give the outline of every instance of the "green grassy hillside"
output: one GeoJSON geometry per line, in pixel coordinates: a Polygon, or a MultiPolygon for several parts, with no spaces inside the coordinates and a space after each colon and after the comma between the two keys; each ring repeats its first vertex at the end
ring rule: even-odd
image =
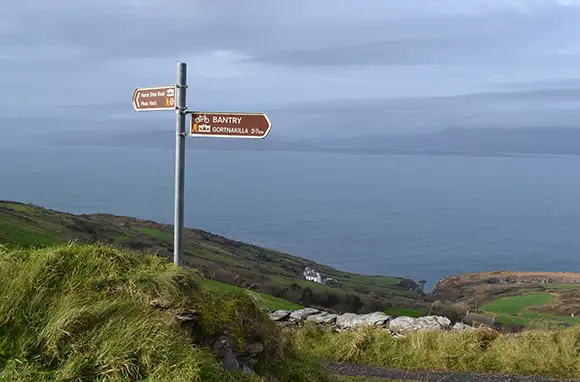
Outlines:
{"type": "Polygon", "coordinates": [[[565,299],[570,291],[559,286],[555,288],[523,288],[519,290],[512,291],[508,294],[496,296],[491,302],[480,307],[477,311],[486,316],[494,317],[499,323],[520,325],[531,328],[537,328],[554,329],[572,325],[576,325],[580,323],[580,317],[573,317],[569,314],[564,313],[566,309],[577,307],[579,299],[577,294],[578,286],[573,286],[574,290],[573,300],[565,299]]]}
{"type": "Polygon", "coordinates": [[[254,370],[263,377],[292,381],[324,381],[329,379],[319,365],[304,359],[294,349],[292,343],[254,302],[248,292],[219,292],[205,286],[197,272],[176,266],[157,256],[139,254],[103,245],[67,245],[35,250],[16,250],[0,249],[0,381],[46,381],[50,380],[115,381],[259,381],[258,376],[239,372],[226,372],[210,350],[212,340],[226,332],[241,355],[248,343],[261,342],[265,348],[259,355],[254,370]],[[174,314],[185,311],[199,315],[198,322],[191,333],[177,321],[174,314]]]}
{"type": "MultiPolygon", "coordinates": [[[[411,280],[393,277],[366,276],[344,272],[295,256],[239,242],[198,230],[185,229],[185,266],[199,269],[207,278],[268,294],[301,305],[317,306],[338,311],[365,311],[384,310],[393,306],[402,307],[420,304],[422,295],[418,286],[411,280]],[[319,270],[324,276],[334,279],[332,286],[322,285],[304,280],[302,273],[306,266],[319,270]]],[[[76,241],[86,243],[101,242],[120,247],[158,254],[167,258],[172,258],[172,226],[138,219],[105,214],[79,215],[68,214],[31,205],[12,202],[0,202],[0,243],[9,248],[26,247],[39,247],[76,241]]]]}
{"type": "Polygon", "coordinates": [[[491,312],[501,314],[519,314],[526,308],[530,306],[535,306],[549,304],[554,302],[554,296],[548,293],[531,293],[517,296],[503,297],[496,299],[490,303],[483,306],[482,309],[491,312]]]}

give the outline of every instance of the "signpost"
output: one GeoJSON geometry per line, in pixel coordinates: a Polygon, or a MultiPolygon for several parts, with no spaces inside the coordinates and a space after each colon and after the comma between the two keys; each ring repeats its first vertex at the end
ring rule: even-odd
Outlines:
{"type": "Polygon", "coordinates": [[[185,63],[178,63],[177,78],[177,85],[146,88],[136,88],[133,94],[132,100],[134,111],[176,110],[176,147],[174,225],[174,263],[182,266],[184,243],[183,239],[184,225],[184,180],[185,158],[185,136],[237,138],[264,139],[271,130],[271,123],[267,116],[261,113],[241,113],[188,111],[186,105],[187,67],[185,63]],[[191,122],[188,135],[185,126],[186,114],[191,114],[191,122]]]}
{"type": "Polygon", "coordinates": [[[148,88],[136,88],[133,94],[133,106],[136,111],[159,110],[175,110],[175,98],[176,88],[173,84],[172,86],[168,86],[148,88]]]}
{"type": "Polygon", "coordinates": [[[192,136],[220,137],[261,139],[267,136],[271,128],[271,124],[268,118],[265,114],[257,113],[230,113],[208,112],[188,112],[191,116],[191,122],[189,135],[192,136]]]}

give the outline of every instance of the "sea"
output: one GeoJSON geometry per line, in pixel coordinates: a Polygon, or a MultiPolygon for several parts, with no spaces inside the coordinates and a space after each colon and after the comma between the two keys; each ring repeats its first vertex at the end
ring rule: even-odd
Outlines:
{"type": "MultiPolygon", "coordinates": [[[[291,152],[212,151],[190,150],[186,157],[185,224],[235,239],[300,256],[347,271],[365,274],[398,276],[427,281],[428,290],[441,278],[461,273],[496,270],[580,272],[580,157],[483,157],[370,155],[291,152]]],[[[174,151],[165,149],[82,147],[15,144],[0,146],[0,199],[32,203],[53,209],[75,213],[99,212],[132,216],[167,223],[173,222],[174,180],[174,151]]]]}

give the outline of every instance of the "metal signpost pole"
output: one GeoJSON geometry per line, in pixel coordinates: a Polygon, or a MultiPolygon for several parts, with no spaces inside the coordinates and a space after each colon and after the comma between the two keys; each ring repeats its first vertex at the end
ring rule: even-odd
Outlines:
{"type": "Polygon", "coordinates": [[[186,105],[187,63],[178,63],[177,72],[177,81],[176,85],[141,88],[136,88],[133,93],[132,102],[135,111],[176,110],[175,194],[174,217],[174,263],[179,266],[183,265],[184,235],[184,181],[185,159],[185,135],[203,137],[233,138],[254,139],[263,139],[270,133],[271,123],[267,115],[260,113],[188,111],[186,105]],[[191,127],[186,135],[186,114],[191,114],[191,127]]]}
{"type": "Polygon", "coordinates": [[[175,174],[175,194],[174,227],[174,263],[177,265],[183,265],[183,255],[184,241],[183,237],[184,229],[184,185],[185,145],[186,99],[187,77],[187,67],[186,63],[178,63],[176,91],[176,151],[175,174]]]}

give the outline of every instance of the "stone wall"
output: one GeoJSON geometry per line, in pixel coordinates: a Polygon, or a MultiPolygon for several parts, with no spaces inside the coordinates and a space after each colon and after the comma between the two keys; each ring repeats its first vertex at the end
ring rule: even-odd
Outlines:
{"type": "Polygon", "coordinates": [[[281,325],[293,327],[300,327],[306,322],[311,322],[318,325],[324,325],[332,327],[334,331],[339,331],[355,329],[365,326],[371,326],[390,331],[393,336],[404,336],[409,333],[423,331],[449,331],[474,330],[475,328],[463,323],[455,323],[454,326],[448,318],[439,316],[428,316],[416,318],[410,317],[398,317],[394,318],[381,312],[377,312],[366,314],[356,314],[352,313],[336,314],[318,310],[311,308],[307,308],[295,311],[290,311],[278,310],[269,314],[270,318],[281,325]]]}

